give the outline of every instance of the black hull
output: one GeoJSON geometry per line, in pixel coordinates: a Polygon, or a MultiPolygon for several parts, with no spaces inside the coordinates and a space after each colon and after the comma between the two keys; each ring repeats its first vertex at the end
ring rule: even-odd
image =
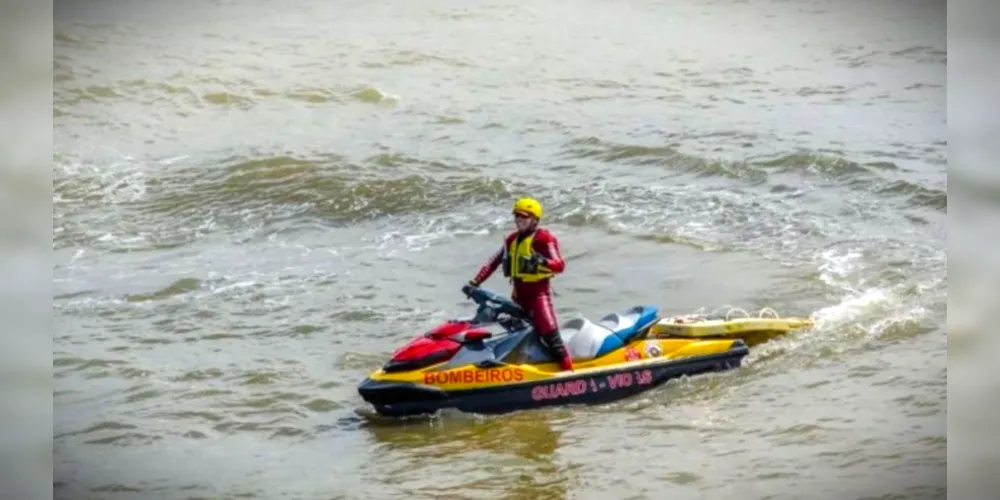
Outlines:
{"type": "Polygon", "coordinates": [[[467,413],[498,414],[530,409],[576,404],[602,404],[624,399],[657,387],[675,378],[729,370],[739,367],[750,350],[739,340],[730,350],[721,353],[680,360],[658,365],[633,366],[625,369],[603,371],[597,374],[589,373],[578,376],[480,389],[445,391],[435,387],[366,379],[359,385],[358,390],[363,399],[372,405],[380,415],[396,417],[430,414],[450,407],[467,413]]]}

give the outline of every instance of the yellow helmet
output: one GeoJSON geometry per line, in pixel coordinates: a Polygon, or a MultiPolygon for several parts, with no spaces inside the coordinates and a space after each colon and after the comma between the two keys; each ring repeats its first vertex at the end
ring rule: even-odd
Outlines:
{"type": "Polygon", "coordinates": [[[521,198],[514,203],[513,209],[513,213],[523,213],[532,216],[538,220],[542,219],[543,210],[541,204],[536,200],[529,198],[521,198]]]}

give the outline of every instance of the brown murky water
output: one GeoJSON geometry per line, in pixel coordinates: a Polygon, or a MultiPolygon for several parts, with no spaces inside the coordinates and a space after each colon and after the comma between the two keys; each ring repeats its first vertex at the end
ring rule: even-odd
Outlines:
{"type": "Polygon", "coordinates": [[[297,2],[293,8],[262,0],[162,3],[107,0],[57,5],[55,45],[54,318],[55,495],[60,498],[664,498],[854,498],[893,494],[937,499],[945,484],[946,127],[944,7],[930,2],[617,2],[597,1],[297,2]],[[487,418],[453,413],[399,424],[372,416],[354,386],[402,341],[437,321],[469,310],[458,289],[501,240],[512,198],[524,194],[540,197],[570,263],[555,287],[560,318],[651,302],[672,313],[729,305],[819,317],[817,329],[762,346],[739,371],[678,381],[634,399],[599,407],[563,408],[487,418]]]}

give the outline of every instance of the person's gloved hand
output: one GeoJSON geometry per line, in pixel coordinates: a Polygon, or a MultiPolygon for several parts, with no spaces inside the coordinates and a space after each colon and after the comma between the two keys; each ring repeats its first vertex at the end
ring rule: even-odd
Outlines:
{"type": "Polygon", "coordinates": [[[466,284],[462,286],[462,291],[468,298],[471,294],[475,288],[478,288],[479,284],[475,280],[471,280],[466,284]]]}
{"type": "Polygon", "coordinates": [[[532,255],[530,261],[533,269],[537,272],[539,266],[547,266],[547,259],[543,256],[536,253],[532,255]]]}
{"type": "Polygon", "coordinates": [[[529,257],[522,257],[520,261],[520,268],[521,272],[530,273],[538,273],[538,266],[546,263],[546,259],[537,253],[529,257]]]}

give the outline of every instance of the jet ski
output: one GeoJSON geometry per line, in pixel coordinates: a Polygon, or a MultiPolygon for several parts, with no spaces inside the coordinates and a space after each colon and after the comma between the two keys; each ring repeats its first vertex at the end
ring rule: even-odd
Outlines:
{"type": "Polygon", "coordinates": [[[566,404],[601,404],[626,398],[649,390],[675,378],[738,368],[750,346],[810,324],[810,320],[771,318],[729,318],[703,314],[661,317],[658,306],[638,305],[607,314],[595,322],[581,316],[562,323],[560,333],[574,361],[573,371],[563,371],[535,335],[528,313],[511,300],[483,288],[469,286],[465,288],[466,296],[478,305],[475,316],[444,321],[397,349],[388,361],[359,384],[359,395],[381,415],[395,417],[431,414],[450,407],[468,413],[494,414],[566,404]]]}

